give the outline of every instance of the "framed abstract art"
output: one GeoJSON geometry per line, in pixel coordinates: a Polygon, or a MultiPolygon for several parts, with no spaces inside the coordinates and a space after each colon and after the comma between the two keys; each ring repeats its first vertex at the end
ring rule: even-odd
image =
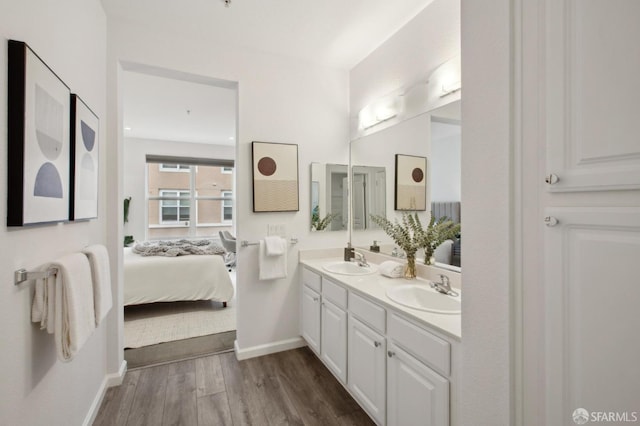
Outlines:
{"type": "Polygon", "coordinates": [[[69,220],[70,131],[70,90],[66,85],[24,42],[9,40],[8,51],[8,186],[7,226],[16,226],[65,221],[69,220]]]}
{"type": "Polygon", "coordinates": [[[87,105],[77,95],[71,94],[71,165],[72,169],[70,182],[71,186],[70,194],[71,196],[69,209],[70,213],[70,220],[84,220],[98,217],[98,193],[99,159],[99,119],[87,105]]]}
{"type": "Polygon", "coordinates": [[[252,142],[253,182],[253,212],[283,212],[299,210],[299,202],[298,153],[298,146],[293,144],[258,142],[252,142]]]}
{"type": "Polygon", "coordinates": [[[394,206],[395,210],[422,211],[426,211],[426,201],[427,159],[426,157],[396,154],[395,159],[395,195],[394,206]]]}

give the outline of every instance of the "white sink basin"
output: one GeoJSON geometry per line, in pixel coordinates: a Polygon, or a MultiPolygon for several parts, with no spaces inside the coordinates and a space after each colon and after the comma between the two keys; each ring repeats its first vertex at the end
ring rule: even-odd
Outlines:
{"type": "Polygon", "coordinates": [[[461,314],[461,305],[460,296],[454,297],[440,293],[431,288],[426,284],[422,285],[410,284],[389,288],[386,292],[387,297],[395,302],[408,307],[419,310],[437,313],[450,314],[461,314]]]}
{"type": "Polygon", "coordinates": [[[366,275],[375,273],[378,269],[374,266],[363,267],[354,262],[337,261],[323,265],[323,267],[326,271],[338,274],[355,276],[360,275],[366,275]]]}

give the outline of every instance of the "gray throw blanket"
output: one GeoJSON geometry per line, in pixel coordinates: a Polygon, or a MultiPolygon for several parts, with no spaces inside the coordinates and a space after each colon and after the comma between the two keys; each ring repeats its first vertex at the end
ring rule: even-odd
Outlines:
{"type": "Polygon", "coordinates": [[[151,241],[137,244],[132,248],[132,252],[144,256],[162,256],[171,257],[187,255],[224,255],[225,249],[210,240],[189,240],[183,239],[181,240],[169,240],[151,241]]]}

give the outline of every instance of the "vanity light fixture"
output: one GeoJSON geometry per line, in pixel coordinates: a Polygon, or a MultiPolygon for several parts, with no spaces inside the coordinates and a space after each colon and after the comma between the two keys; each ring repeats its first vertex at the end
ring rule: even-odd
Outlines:
{"type": "Polygon", "coordinates": [[[400,101],[397,95],[388,96],[378,100],[370,104],[361,110],[359,114],[359,120],[361,128],[365,130],[398,116],[400,108],[400,101]]]}
{"type": "Polygon", "coordinates": [[[440,95],[441,98],[461,90],[461,82],[459,81],[448,85],[443,85],[442,87],[442,91],[440,95]]]}

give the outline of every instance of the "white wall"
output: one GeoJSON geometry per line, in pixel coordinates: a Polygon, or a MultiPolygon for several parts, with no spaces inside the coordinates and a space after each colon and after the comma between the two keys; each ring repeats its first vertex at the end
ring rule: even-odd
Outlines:
{"type": "MultiPolygon", "coordinates": [[[[298,338],[298,304],[297,251],[301,248],[344,246],[347,241],[347,231],[310,233],[310,162],[346,164],[348,157],[348,72],[274,55],[226,48],[219,40],[187,39],[160,28],[145,28],[122,21],[109,21],[109,93],[114,95],[108,102],[114,112],[110,128],[117,128],[118,92],[118,61],[138,63],[210,77],[238,82],[238,141],[236,155],[237,190],[236,195],[238,239],[256,241],[267,234],[267,224],[285,224],[289,235],[299,237],[300,243],[289,251],[289,278],[271,282],[258,282],[257,247],[240,248],[238,258],[238,345],[241,352],[256,346],[298,338]],[[295,143],[299,145],[300,211],[288,213],[252,213],[251,141],[295,143]]],[[[122,132],[117,140],[122,153],[122,132]]],[[[112,180],[117,186],[117,176],[112,180]]],[[[116,159],[122,154],[114,153],[116,159]]]]}
{"type": "Polygon", "coordinates": [[[513,71],[511,57],[511,0],[500,0],[489,2],[463,2],[462,7],[462,82],[464,93],[462,100],[463,129],[462,134],[462,194],[464,209],[464,297],[462,301],[462,370],[460,388],[460,425],[512,425],[512,370],[511,341],[512,221],[512,196],[511,151],[512,141],[511,90],[513,71]]]}
{"type": "Polygon", "coordinates": [[[407,88],[419,81],[425,81],[430,72],[443,63],[460,54],[460,0],[435,0],[419,14],[350,71],[350,111],[352,117],[369,103],[401,88],[407,88]]]}
{"type": "Polygon", "coordinates": [[[431,179],[430,189],[431,189],[430,201],[461,201],[461,125],[445,124],[437,122],[432,122],[431,127],[431,152],[429,158],[429,175],[431,179]]]}
{"type": "Polygon", "coordinates": [[[126,138],[124,142],[124,197],[132,197],[129,213],[129,222],[124,225],[124,235],[133,235],[136,240],[144,240],[147,231],[146,220],[146,158],[147,154],[168,156],[219,159],[235,159],[235,147],[209,144],[165,141],[136,138],[126,138]]]}
{"type": "MultiPolygon", "coordinates": [[[[30,0],[22,1],[4,1],[0,3],[0,67],[3,77],[0,94],[0,168],[6,171],[7,157],[6,125],[7,107],[6,75],[7,65],[7,39],[15,39],[26,42],[57,73],[60,78],[92,108],[100,118],[100,182],[99,219],[88,222],[31,227],[23,229],[7,229],[5,225],[7,176],[0,172],[0,215],[2,222],[0,229],[0,305],[2,378],[0,382],[0,425],[77,425],[82,424],[100,390],[107,371],[107,324],[103,323],[70,364],[58,361],[53,337],[30,323],[30,308],[33,286],[32,282],[13,286],[13,271],[20,268],[32,268],[68,253],[78,251],[88,244],[105,243],[107,231],[105,186],[107,173],[106,146],[109,142],[106,129],[106,19],[99,0],[64,0],[53,2],[30,0]]],[[[114,322],[113,310],[107,318],[107,322],[114,322]]]]}

